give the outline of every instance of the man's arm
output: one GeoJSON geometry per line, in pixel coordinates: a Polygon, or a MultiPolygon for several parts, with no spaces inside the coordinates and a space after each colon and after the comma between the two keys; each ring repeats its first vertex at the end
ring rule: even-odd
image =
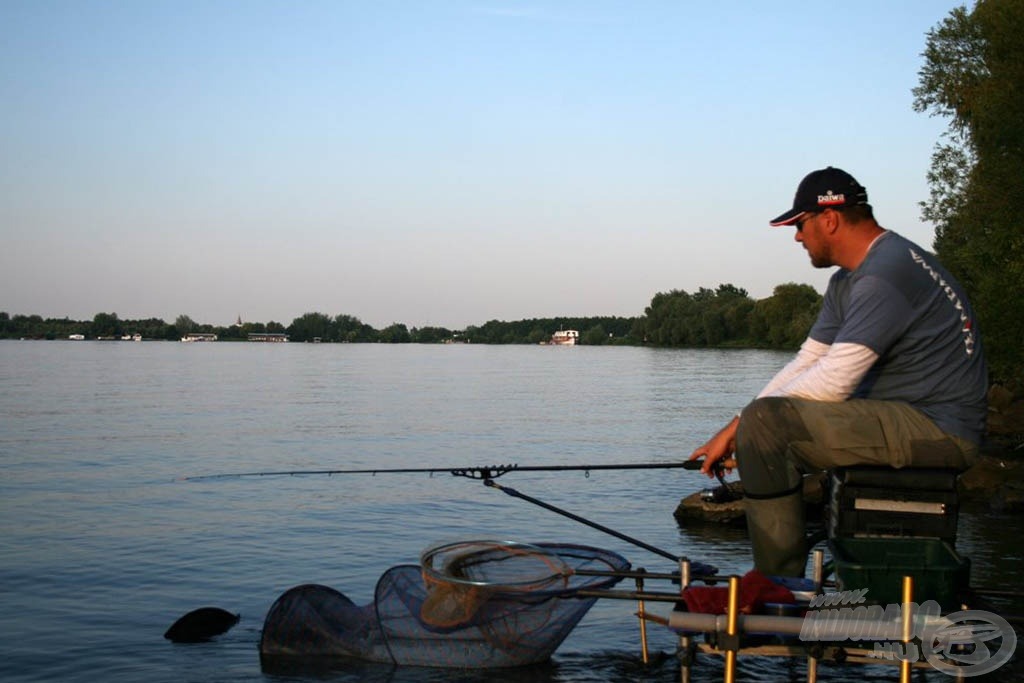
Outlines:
{"type": "MultiPolygon", "coordinates": [[[[857,344],[843,343],[829,345],[807,338],[795,358],[778,373],[759,394],[758,398],[769,396],[787,396],[815,400],[839,402],[848,399],[873,364],[877,361],[878,355],[868,347],[857,344]]],[[[721,460],[728,471],[736,465],[731,456],[735,453],[736,432],[739,422],[738,414],[707,442],[693,451],[689,460],[703,459],[702,472],[713,477],[712,467],[721,460]]]]}
{"type": "MultiPolygon", "coordinates": [[[[712,468],[719,461],[725,459],[723,464],[728,472],[735,466],[735,461],[732,457],[735,452],[736,431],[739,421],[739,414],[707,442],[693,451],[689,460],[703,459],[701,471],[713,477],[712,468]]],[[[794,358],[776,374],[756,397],[772,395],[781,388],[800,376],[827,354],[830,346],[807,337],[794,358]]]]}
{"type": "Polygon", "coordinates": [[[785,396],[823,401],[836,402],[844,401],[851,396],[860,384],[863,378],[878,359],[878,354],[868,347],[861,344],[849,343],[838,343],[827,347],[827,352],[810,365],[787,377],[782,382],[776,383],[774,379],[758,396],[785,396]]]}
{"type": "Polygon", "coordinates": [[[820,342],[808,337],[803,343],[795,357],[774,376],[758,395],[757,398],[772,395],[781,387],[785,385],[812,366],[828,353],[831,345],[820,342]]]}

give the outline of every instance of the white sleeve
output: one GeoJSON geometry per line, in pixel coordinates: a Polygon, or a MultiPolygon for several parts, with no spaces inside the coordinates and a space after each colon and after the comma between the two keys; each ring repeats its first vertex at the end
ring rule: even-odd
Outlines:
{"type": "Polygon", "coordinates": [[[808,338],[803,343],[796,356],[774,376],[758,395],[757,398],[774,395],[777,389],[786,384],[792,379],[813,365],[829,351],[830,345],[808,338]]]}
{"type": "Polygon", "coordinates": [[[760,397],[765,395],[793,397],[836,402],[845,400],[850,397],[868,371],[878,359],[878,354],[864,345],[851,343],[839,343],[827,347],[827,351],[808,366],[801,368],[798,372],[787,375],[781,382],[777,383],[773,380],[766,389],[772,388],[770,393],[761,392],[760,397]]]}

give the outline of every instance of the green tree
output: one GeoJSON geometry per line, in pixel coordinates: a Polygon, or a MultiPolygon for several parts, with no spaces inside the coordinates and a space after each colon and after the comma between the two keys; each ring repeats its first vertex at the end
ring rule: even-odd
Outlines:
{"type": "Polygon", "coordinates": [[[760,337],[766,339],[771,348],[796,348],[802,343],[816,318],[821,306],[822,298],[813,287],[805,284],[788,283],[775,287],[772,297],[758,301],[754,309],[754,316],[760,320],[755,326],[760,337]]]}
{"type": "Polygon", "coordinates": [[[116,337],[121,335],[121,325],[116,313],[101,313],[95,314],[91,329],[91,334],[96,337],[116,337]]]}
{"type": "Polygon", "coordinates": [[[605,330],[603,325],[598,324],[585,331],[581,336],[580,343],[587,345],[604,345],[608,343],[609,339],[609,335],[605,330]]]}
{"type": "Polygon", "coordinates": [[[539,344],[550,339],[551,334],[544,328],[539,326],[536,326],[529,332],[527,341],[531,344],[539,344]]]}
{"type": "Polygon", "coordinates": [[[946,266],[962,281],[974,304],[986,346],[992,380],[1007,383],[1018,392],[1024,390],[1024,301],[1024,232],[1020,227],[1019,211],[1024,202],[1024,39],[1024,0],[979,0],[971,11],[960,6],[928,33],[919,83],[913,92],[915,110],[949,118],[949,129],[934,152],[929,173],[930,199],[922,204],[922,216],[936,224],[935,250],[946,266]]]}
{"type": "Polygon", "coordinates": [[[21,336],[29,338],[45,338],[48,336],[49,328],[44,322],[41,316],[34,314],[27,316],[16,315],[12,321],[22,330],[21,336]]]}
{"type": "Polygon", "coordinates": [[[722,284],[714,290],[702,287],[692,295],[680,290],[656,294],[647,308],[641,334],[636,330],[630,331],[633,337],[655,345],[704,347],[735,346],[751,343],[752,318],[755,304],[746,291],[731,284],[722,284]]]}
{"type": "Polygon", "coordinates": [[[194,321],[187,315],[182,314],[177,316],[174,326],[181,335],[185,335],[193,331],[198,327],[194,321]]]}
{"type": "Polygon", "coordinates": [[[335,317],[332,326],[332,332],[331,336],[332,340],[342,342],[368,342],[377,341],[378,335],[377,331],[369,325],[363,323],[356,317],[349,315],[342,314],[335,317]]]}
{"type": "Polygon", "coordinates": [[[381,330],[379,338],[381,342],[390,343],[407,343],[411,342],[411,336],[406,325],[399,323],[394,323],[381,330]]]}
{"type": "Polygon", "coordinates": [[[436,327],[428,326],[421,328],[413,328],[411,332],[411,340],[415,343],[439,343],[451,340],[453,335],[451,330],[441,327],[436,327]]]}
{"type": "Polygon", "coordinates": [[[247,339],[247,332],[244,326],[249,323],[243,323],[242,325],[236,324],[224,327],[218,327],[216,333],[221,341],[229,340],[234,340],[234,341],[247,339]]]}
{"type": "Polygon", "coordinates": [[[125,321],[124,326],[127,331],[140,334],[145,339],[164,339],[168,337],[169,326],[164,320],[157,318],[150,318],[142,320],[125,321]]]}
{"type": "Polygon", "coordinates": [[[331,340],[332,318],[326,314],[313,312],[309,312],[293,320],[287,331],[291,341],[304,342],[318,338],[322,340],[331,340]]]}

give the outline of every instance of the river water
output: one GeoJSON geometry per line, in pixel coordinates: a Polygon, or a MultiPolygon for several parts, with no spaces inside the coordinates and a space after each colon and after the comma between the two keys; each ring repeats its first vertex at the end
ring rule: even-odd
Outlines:
{"type": "MultiPolygon", "coordinates": [[[[416,562],[424,548],[436,541],[479,538],[582,543],[615,550],[649,571],[669,571],[672,563],[644,550],[465,478],[417,474],[184,479],[222,473],[322,469],[645,463],[683,459],[747,401],[788,357],[777,352],[578,347],[368,345],[130,342],[0,341],[0,679],[7,681],[477,681],[678,681],[674,634],[654,625],[648,627],[657,662],[642,666],[634,603],[601,600],[559,648],[550,665],[529,671],[477,676],[449,671],[362,666],[280,671],[264,669],[256,652],[263,618],[275,598],[291,586],[310,582],[330,585],[361,605],[370,602],[377,578],[391,565],[416,562]],[[212,643],[173,645],[161,636],[178,615],[208,604],[241,613],[241,623],[212,643]]],[[[722,573],[744,573],[750,556],[743,530],[678,527],[671,513],[681,498],[709,484],[699,473],[677,470],[511,473],[499,482],[667,551],[716,565],[722,573]]],[[[972,581],[1012,589],[1024,563],[1018,539],[1024,528],[1018,517],[962,514],[959,547],[973,558],[972,581]]],[[[740,680],[773,681],[802,678],[803,663],[741,658],[740,680]]],[[[891,666],[825,668],[823,681],[896,680],[891,666]]],[[[721,660],[707,656],[696,663],[696,680],[721,680],[721,660]]],[[[1019,662],[1012,662],[990,680],[1019,676],[1019,662]]],[[[941,673],[927,672],[918,680],[947,680],[941,673]]]]}

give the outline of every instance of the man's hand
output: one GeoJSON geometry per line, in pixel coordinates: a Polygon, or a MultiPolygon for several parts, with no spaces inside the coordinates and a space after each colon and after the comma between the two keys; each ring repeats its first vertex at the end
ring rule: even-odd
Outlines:
{"type": "Polygon", "coordinates": [[[715,477],[713,470],[718,462],[727,474],[736,466],[736,460],[732,457],[735,452],[735,439],[739,418],[735,417],[706,443],[693,451],[689,460],[697,460],[703,458],[701,471],[709,477],[715,477]]]}

